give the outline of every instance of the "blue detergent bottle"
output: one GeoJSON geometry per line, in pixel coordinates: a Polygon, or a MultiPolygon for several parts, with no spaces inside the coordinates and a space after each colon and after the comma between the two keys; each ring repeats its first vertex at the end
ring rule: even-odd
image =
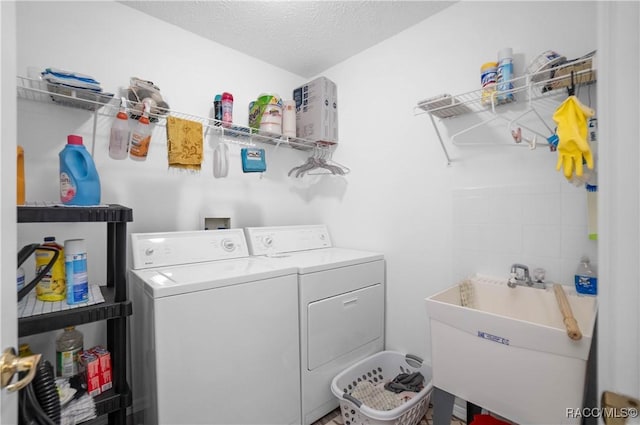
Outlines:
{"type": "Polygon", "coordinates": [[[87,206],[100,204],[101,191],[99,177],[93,159],[83,144],[82,137],[77,135],[69,135],[67,139],[67,143],[64,149],[59,153],[60,165],[60,196],[62,204],[71,205],[87,206]]]}

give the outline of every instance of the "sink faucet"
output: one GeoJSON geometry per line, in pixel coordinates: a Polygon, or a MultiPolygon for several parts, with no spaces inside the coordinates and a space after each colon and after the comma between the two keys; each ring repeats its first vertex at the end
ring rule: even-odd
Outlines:
{"type": "Polygon", "coordinates": [[[545,285],[543,281],[533,282],[530,276],[529,269],[526,265],[515,263],[511,265],[510,277],[508,283],[508,287],[514,288],[518,285],[533,287],[543,289],[545,289],[545,285]]]}

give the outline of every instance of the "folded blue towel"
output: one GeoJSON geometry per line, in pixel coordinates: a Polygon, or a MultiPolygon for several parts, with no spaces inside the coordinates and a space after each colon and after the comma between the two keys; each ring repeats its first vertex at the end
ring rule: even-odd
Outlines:
{"type": "Polygon", "coordinates": [[[76,88],[86,89],[98,92],[102,92],[102,89],[99,82],[94,79],[90,76],[82,74],[66,71],[54,68],[47,68],[42,74],[43,79],[49,82],[71,87],[76,88]]]}
{"type": "Polygon", "coordinates": [[[90,83],[100,84],[100,83],[88,75],[75,72],[67,71],[55,68],[46,68],[45,71],[46,74],[52,74],[55,76],[63,78],[67,77],[69,78],[73,78],[90,83]]]}

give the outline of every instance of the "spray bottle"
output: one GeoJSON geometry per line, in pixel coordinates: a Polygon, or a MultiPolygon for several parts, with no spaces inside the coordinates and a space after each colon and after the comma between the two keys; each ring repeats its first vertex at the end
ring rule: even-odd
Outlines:
{"type": "Polygon", "coordinates": [[[119,112],[117,114],[111,129],[109,145],[109,156],[113,159],[121,160],[127,158],[130,135],[130,131],[128,121],[128,117],[126,113],[126,100],[122,98],[119,112]]]}
{"type": "Polygon", "coordinates": [[[129,152],[131,159],[139,161],[143,161],[146,160],[151,139],[151,133],[150,122],[148,116],[150,107],[147,103],[143,103],[143,114],[140,118],[135,128],[131,134],[129,152]]]}

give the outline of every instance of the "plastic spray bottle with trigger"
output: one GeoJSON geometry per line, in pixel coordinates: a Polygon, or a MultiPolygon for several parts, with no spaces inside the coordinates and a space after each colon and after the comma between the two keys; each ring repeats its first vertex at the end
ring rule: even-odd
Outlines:
{"type": "Polygon", "coordinates": [[[143,114],[140,118],[135,128],[131,134],[129,152],[130,158],[134,160],[141,161],[146,160],[151,139],[151,133],[150,122],[148,117],[150,106],[145,102],[143,105],[143,114]]]}
{"type": "Polygon", "coordinates": [[[130,131],[126,109],[126,101],[124,97],[121,100],[120,110],[117,114],[111,129],[109,144],[109,156],[113,159],[121,160],[126,158],[128,154],[130,135],[130,131]]]}

